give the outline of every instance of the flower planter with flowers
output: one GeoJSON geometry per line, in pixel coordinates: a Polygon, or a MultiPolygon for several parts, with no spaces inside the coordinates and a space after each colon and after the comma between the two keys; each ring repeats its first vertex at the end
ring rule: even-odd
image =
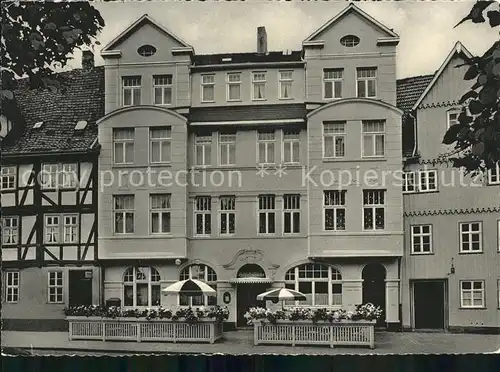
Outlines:
{"type": "Polygon", "coordinates": [[[254,344],[307,345],[327,345],[331,347],[340,346],[364,346],[375,347],[374,336],[375,321],[383,314],[380,308],[368,303],[363,305],[357,305],[353,311],[337,310],[322,308],[315,309],[300,307],[277,311],[261,308],[250,308],[245,316],[249,324],[254,324],[254,344]]]}
{"type": "Polygon", "coordinates": [[[116,307],[92,306],[80,306],[65,308],[64,312],[69,325],[69,340],[135,341],[176,342],[206,342],[213,343],[222,337],[223,321],[228,319],[229,313],[227,307],[216,306],[209,308],[202,307],[194,309],[189,308],[174,310],[162,308],[152,309],[124,309],[116,307]]]}

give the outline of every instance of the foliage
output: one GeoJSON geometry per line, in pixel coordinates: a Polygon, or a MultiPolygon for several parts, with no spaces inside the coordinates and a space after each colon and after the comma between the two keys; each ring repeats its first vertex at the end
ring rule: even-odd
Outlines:
{"type": "Polygon", "coordinates": [[[161,307],[144,309],[130,308],[123,309],[118,307],[112,306],[108,307],[97,305],[91,305],[87,306],[81,305],[80,306],[66,307],[64,311],[65,316],[82,316],[89,317],[94,316],[113,319],[120,318],[145,318],[146,320],[161,319],[177,321],[183,321],[192,324],[197,322],[201,319],[213,319],[217,322],[222,322],[228,319],[229,315],[229,311],[227,307],[216,306],[209,308],[201,307],[194,310],[191,308],[182,308],[175,311],[161,307]]]}
{"type": "Polygon", "coordinates": [[[61,88],[61,83],[53,73],[54,69],[64,67],[70,59],[70,55],[78,49],[95,44],[99,44],[96,38],[104,26],[104,21],[98,11],[89,2],[33,2],[5,1],[1,3],[2,33],[0,50],[2,81],[1,98],[13,99],[12,89],[15,78],[28,77],[32,88],[47,87],[51,89],[61,88]]]}
{"type": "MultiPolygon", "coordinates": [[[[475,80],[469,91],[462,96],[459,103],[463,105],[458,119],[459,123],[450,127],[443,138],[443,143],[449,145],[454,144],[454,150],[448,157],[456,168],[462,168],[467,172],[483,172],[488,169],[493,169],[500,160],[500,41],[498,41],[481,57],[475,57],[466,60],[465,64],[455,67],[469,66],[463,80],[475,80]]],[[[467,21],[471,21],[476,24],[485,22],[484,12],[489,20],[489,25],[494,28],[500,26],[500,11],[487,9],[496,1],[477,1],[469,14],[458,23],[455,27],[467,21]]]]}
{"type": "Polygon", "coordinates": [[[248,310],[245,315],[248,325],[257,320],[265,322],[266,321],[272,324],[276,324],[277,320],[301,321],[306,320],[311,320],[314,324],[321,321],[331,323],[343,320],[350,320],[354,321],[359,320],[377,320],[382,314],[382,310],[378,307],[370,303],[360,305],[356,305],[355,309],[351,311],[347,311],[343,309],[339,309],[319,308],[315,309],[306,307],[296,307],[289,309],[276,311],[259,307],[253,307],[248,310]]]}

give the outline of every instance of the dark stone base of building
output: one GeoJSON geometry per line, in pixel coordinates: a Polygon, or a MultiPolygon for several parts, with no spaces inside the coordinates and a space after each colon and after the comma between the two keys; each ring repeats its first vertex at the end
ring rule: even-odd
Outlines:
{"type": "Polygon", "coordinates": [[[68,332],[68,322],[64,319],[2,319],[2,331],[14,331],[37,332],[68,332]]]}

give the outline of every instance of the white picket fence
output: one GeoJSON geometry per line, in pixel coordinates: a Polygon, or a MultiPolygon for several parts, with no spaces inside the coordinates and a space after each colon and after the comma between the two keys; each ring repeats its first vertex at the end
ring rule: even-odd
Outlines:
{"type": "Polygon", "coordinates": [[[343,321],[331,323],[321,322],[314,324],[310,321],[292,321],[278,320],[276,325],[268,322],[254,321],[254,345],[264,344],[299,345],[327,345],[332,348],[336,346],[368,346],[373,349],[375,346],[375,340],[374,333],[375,321],[343,321]]]}
{"type": "Polygon", "coordinates": [[[144,341],[163,342],[204,342],[213,343],[222,337],[223,332],[222,327],[222,323],[209,320],[202,320],[193,324],[188,324],[181,321],[157,320],[150,320],[131,318],[123,318],[111,319],[96,317],[80,317],[72,316],[67,318],[69,325],[69,340],[135,341],[138,342],[144,341]]]}

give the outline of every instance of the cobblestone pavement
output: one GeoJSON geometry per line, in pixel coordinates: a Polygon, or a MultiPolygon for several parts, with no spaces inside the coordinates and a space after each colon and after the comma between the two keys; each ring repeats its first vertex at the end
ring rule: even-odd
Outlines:
{"type": "Polygon", "coordinates": [[[208,344],[170,343],[134,342],[68,341],[68,334],[64,332],[14,332],[4,331],[2,335],[2,346],[29,349],[33,354],[48,355],[106,355],[164,353],[187,353],[226,354],[238,355],[247,354],[315,354],[327,355],[350,354],[452,354],[475,353],[500,353],[500,335],[457,334],[443,333],[402,333],[376,332],[376,349],[356,347],[340,347],[332,349],[328,347],[320,346],[315,347],[264,345],[253,346],[252,331],[237,331],[224,333],[224,339],[212,345],[208,344]]]}

